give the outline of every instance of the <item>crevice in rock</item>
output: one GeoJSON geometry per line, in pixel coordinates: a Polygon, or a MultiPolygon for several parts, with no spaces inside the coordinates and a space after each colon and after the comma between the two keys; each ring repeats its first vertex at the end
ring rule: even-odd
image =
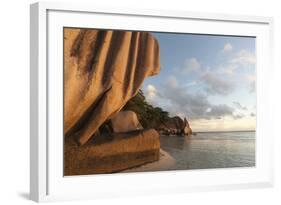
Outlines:
{"type": "Polygon", "coordinates": [[[75,136],[79,130],[81,130],[90,119],[97,106],[98,106],[100,102],[107,93],[108,92],[112,89],[112,86],[110,86],[103,94],[98,97],[96,101],[94,101],[84,113],[81,117],[73,127],[69,129],[69,131],[65,134],[65,138],[72,137],[76,138],[75,137],[75,136]]]}
{"type": "Polygon", "coordinates": [[[79,58],[80,54],[80,50],[82,42],[86,32],[87,32],[87,29],[84,29],[80,30],[80,31],[73,44],[71,49],[70,56],[75,57],[73,56],[78,56],[79,58]]]}

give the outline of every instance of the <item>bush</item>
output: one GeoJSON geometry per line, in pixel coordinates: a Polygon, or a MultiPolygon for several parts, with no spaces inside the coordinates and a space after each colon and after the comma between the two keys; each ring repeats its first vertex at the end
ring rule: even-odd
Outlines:
{"type": "Polygon", "coordinates": [[[129,110],[134,111],[137,115],[139,120],[143,127],[144,128],[156,128],[162,123],[163,123],[169,119],[169,113],[161,108],[159,107],[154,107],[147,102],[143,93],[141,89],[136,96],[135,96],[130,100],[129,100],[122,110],[129,110]]]}

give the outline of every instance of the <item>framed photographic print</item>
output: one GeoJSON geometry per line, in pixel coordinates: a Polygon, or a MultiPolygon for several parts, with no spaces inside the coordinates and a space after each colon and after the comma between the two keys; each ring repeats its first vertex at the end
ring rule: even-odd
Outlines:
{"type": "Polygon", "coordinates": [[[273,137],[270,120],[272,117],[270,83],[273,69],[272,62],[272,19],[268,17],[261,17],[146,10],[97,8],[93,5],[46,3],[31,4],[31,141],[31,171],[30,196],[32,200],[39,201],[64,200],[158,193],[165,193],[273,186],[273,166],[272,153],[273,137]]]}

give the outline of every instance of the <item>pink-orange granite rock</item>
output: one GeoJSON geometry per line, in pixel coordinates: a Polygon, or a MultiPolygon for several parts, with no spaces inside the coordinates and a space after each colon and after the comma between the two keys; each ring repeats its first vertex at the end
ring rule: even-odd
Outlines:
{"type": "Polygon", "coordinates": [[[64,28],[64,132],[66,136],[79,132],[78,141],[81,145],[86,143],[104,122],[116,113],[137,93],[146,77],[157,74],[160,70],[159,53],[159,49],[157,41],[152,35],[146,32],[113,31],[107,30],[64,28]]]}

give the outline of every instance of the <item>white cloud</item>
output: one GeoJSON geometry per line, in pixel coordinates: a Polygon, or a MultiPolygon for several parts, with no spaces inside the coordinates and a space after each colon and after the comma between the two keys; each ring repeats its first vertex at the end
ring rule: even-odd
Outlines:
{"type": "MultiPolygon", "coordinates": [[[[217,119],[222,118],[226,116],[232,116],[233,110],[235,109],[227,105],[223,104],[214,105],[208,100],[208,96],[201,93],[193,92],[184,85],[179,84],[175,77],[171,76],[166,83],[164,83],[160,90],[156,91],[157,95],[154,98],[153,105],[161,106],[165,110],[169,111],[172,117],[174,115],[179,115],[187,117],[191,119],[217,119]]],[[[154,88],[149,88],[154,94],[155,92],[154,88]]]]}
{"type": "Polygon", "coordinates": [[[256,80],[256,76],[254,75],[247,75],[246,77],[249,82],[255,82],[256,80]]]}
{"type": "Polygon", "coordinates": [[[174,88],[178,87],[178,82],[175,76],[169,76],[167,80],[167,84],[170,88],[174,88]]]}
{"type": "Polygon", "coordinates": [[[234,120],[244,118],[246,116],[243,114],[235,114],[233,115],[233,119],[236,119],[234,120]]]}
{"type": "Polygon", "coordinates": [[[242,106],[239,102],[235,101],[233,103],[237,109],[242,110],[247,110],[247,107],[246,106],[242,106]]]}
{"type": "Polygon", "coordinates": [[[250,92],[251,93],[255,93],[256,89],[256,84],[257,83],[254,82],[250,83],[249,93],[250,92]]]}
{"type": "Polygon", "coordinates": [[[188,58],[190,59],[186,59],[184,63],[184,65],[182,69],[182,73],[187,74],[193,72],[198,72],[200,70],[201,66],[200,62],[195,58],[188,58]]]}
{"type": "Polygon", "coordinates": [[[155,87],[156,86],[154,86],[150,84],[147,86],[148,96],[152,97],[156,96],[157,91],[155,87]]]}
{"type": "Polygon", "coordinates": [[[158,92],[155,86],[150,84],[148,85],[147,86],[145,92],[147,100],[149,103],[154,104],[158,101],[158,92]]]}
{"type": "MultiPolygon", "coordinates": [[[[180,83],[175,76],[169,76],[166,82],[158,89],[152,84],[147,85],[145,91],[144,91],[147,101],[154,106],[158,106],[169,112],[171,116],[179,115],[183,117],[187,117],[192,120],[205,119],[205,120],[218,119],[223,119],[229,117],[236,120],[244,117],[244,115],[235,111],[239,111],[238,106],[244,108],[239,104],[234,102],[232,106],[223,103],[221,104],[215,104],[208,99],[210,92],[206,94],[199,92],[193,92],[193,89],[188,88],[185,84],[180,83]]],[[[213,92],[223,92],[225,91],[217,90],[213,92]]],[[[228,86],[222,86],[223,89],[228,86]]]]}
{"type": "Polygon", "coordinates": [[[208,112],[208,116],[209,116],[216,119],[220,119],[224,116],[231,116],[233,114],[234,110],[233,108],[225,104],[221,104],[217,105],[212,105],[210,112],[208,112]]]}
{"type": "MultiPolygon", "coordinates": [[[[223,75],[227,75],[229,76],[233,75],[235,70],[238,66],[236,65],[229,65],[226,67],[219,70],[211,71],[212,70],[208,67],[207,67],[203,69],[199,61],[195,58],[190,58],[185,60],[184,65],[181,70],[182,73],[189,74],[193,72],[197,75],[201,82],[200,84],[205,84],[206,91],[210,94],[228,95],[229,94],[233,91],[235,86],[233,82],[234,81],[226,80],[223,75]]],[[[174,76],[170,76],[167,82],[169,86],[173,88],[178,87],[179,84],[174,76]]],[[[196,82],[191,82],[190,84],[186,84],[186,87],[193,86],[199,84],[196,82]]]]}
{"type": "Polygon", "coordinates": [[[237,53],[236,53],[234,57],[230,62],[233,63],[237,63],[245,66],[246,65],[254,65],[256,62],[256,58],[254,54],[244,49],[242,50],[241,50],[237,53]]]}
{"type": "Polygon", "coordinates": [[[196,81],[192,81],[190,82],[185,84],[184,87],[188,88],[191,87],[197,86],[200,84],[196,81]]]}
{"type": "Polygon", "coordinates": [[[204,82],[206,85],[206,91],[210,94],[228,95],[229,94],[234,90],[235,86],[233,82],[220,77],[220,76],[213,72],[205,72],[201,77],[201,78],[204,82]]]}
{"type": "Polygon", "coordinates": [[[221,67],[218,69],[218,73],[221,74],[223,74],[229,76],[233,76],[235,74],[235,70],[236,70],[238,66],[234,64],[230,64],[232,65],[228,65],[225,67],[221,67]]]}
{"type": "Polygon", "coordinates": [[[224,45],[223,52],[227,52],[232,50],[233,48],[231,44],[229,43],[227,43],[224,45]]]}
{"type": "Polygon", "coordinates": [[[246,78],[249,84],[249,91],[250,93],[254,93],[256,90],[256,76],[254,75],[247,75],[246,78]]]}

